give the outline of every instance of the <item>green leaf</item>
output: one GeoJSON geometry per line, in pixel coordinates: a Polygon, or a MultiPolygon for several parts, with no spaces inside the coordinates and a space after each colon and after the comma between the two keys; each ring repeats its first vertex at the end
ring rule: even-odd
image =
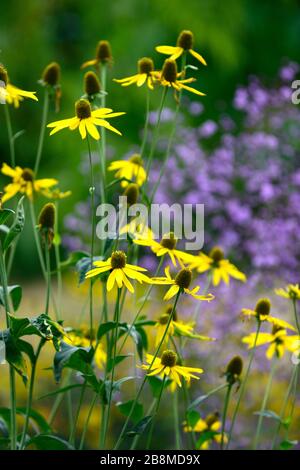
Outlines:
{"type": "Polygon", "coordinates": [[[75,388],[80,388],[84,385],[82,384],[70,384],[72,385],[67,385],[69,386],[59,388],[59,389],[44,395],[38,398],[38,400],[41,400],[50,397],[55,396],[59,394],[64,393],[75,388]]]}
{"type": "Polygon", "coordinates": [[[91,363],[93,356],[93,352],[92,348],[87,348],[71,346],[64,342],[61,342],[61,350],[55,354],[54,359],[54,373],[55,379],[57,383],[60,381],[62,370],[65,367],[81,372],[83,374],[88,374],[93,375],[91,363]]]}
{"type": "Polygon", "coordinates": [[[279,446],[280,450],[288,450],[292,448],[298,444],[298,441],[296,440],[290,441],[292,440],[285,440],[281,442],[279,446]]]}
{"type": "Polygon", "coordinates": [[[135,423],[133,424],[137,424],[142,418],[143,414],[143,405],[137,402],[134,407],[132,414],[131,411],[134,401],[135,400],[129,400],[131,401],[124,402],[120,402],[116,405],[121,413],[125,416],[128,417],[131,412],[131,418],[131,420],[135,423]]]}
{"type": "MultiPolygon", "coordinates": [[[[85,279],[85,276],[88,271],[93,268],[92,267],[91,258],[89,257],[82,257],[76,264],[75,266],[79,276],[79,278],[78,280],[80,285],[85,279]]],[[[93,257],[93,261],[101,260],[104,258],[102,257],[93,257]]]]}
{"type": "Polygon", "coordinates": [[[1,225],[5,224],[6,220],[12,215],[14,214],[14,211],[10,209],[4,208],[0,210],[0,225],[1,225]]]}
{"type": "MultiPolygon", "coordinates": [[[[162,386],[163,380],[163,379],[158,376],[148,376],[147,379],[149,384],[151,388],[152,394],[154,398],[158,398],[160,394],[162,386]]],[[[168,378],[166,378],[165,381],[164,385],[164,389],[169,386],[172,381],[168,378]]]]}
{"type": "Polygon", "coordinates": [[[114,364],[114,366],[115,366],[124,360],[131,355],[119,355],[115,357],[115,359],[112,358],[108,361],[107,366],[107,372],[110,372],[112,369],[114,364]]]}
{"type": "Polygon", "coordinates": [[[68,442],[61,438],[60,437],[48,434],[39,434],[28,441],[26,448],[30,447],[28,446],[33,446],[39,450],[74,450],[74,447],[68,442]]]}
{"type": "MultiPolygon", "coordinates": [[[[52,431],[51,427],[49,425],[46,420],[41,414],[36,411],[32,409],[31,409],[29,414],[30,418],[37,426],[40,433],[51,433],[52,431]]],[[[20,407],[18,407],[16,411],[18,412],[16,413],[25,417],[27,412],[26,408],[20,407]]]]}
{"type": "Polygon", "coordinates": [[[262,411],[254,412],[255,415],[262,416],[262,417],[274,419],[280,422],[281,422],[281,419],[279,415],[274,412],[270,410],[266,410],[262,411]]]}
{"type": "MultiPolygon", "coordinates": [[[[6,349],[6,360],[15,370],[22,378],[24,383],[26,384],[28,379],[27,374],[27,367],[26,362],[22,354],[22,347],[21,349],[22,344],[18,343],[18,339],[14,337],[9,329],[8,329],[1,332],[1,338],[4,340],[6,349]]],[[[24,344],[23,347],[24,350],[24,344]]]]}
{"type": "Polygon", "coordinates": [[[105,322],[107,323],[103,323],[99,326],[97,334],[97,339],[99,340],[108,332],[116,328],[116,322],[105,322]]]}
{"type": "Polygon", "coordinates": [[[129,437],[134,437],[134,436],[142,434],[153,418],[153,416],[147,416],[143,418],[142,418],[134,427],[125,434],[129,437]]]}
{"type": "Polygon", "coordinates": [[[6,437],[0,437],[0,450],[10,450],[10,439],[6,437]]]}
{"type": "Polygon", "coordinates": [[[0,435],[3,437],[8,437],[9,435],[9,430],[8,426],[6,422],[3,418],[0,417],[0,435]]]}
{"type": "Polygon", "coordinates": [[[16,237],[18,237],[22,231],[24,227],[25,221],[25,214],[23,204],[24,196],[22,196],[18,203],[15,215],[14,221],[11,227],[10,227],[6,236],[3,243],[3,251],[5,252],[11,244],[16,237]]]}
{"type": "Polygon", "coordinates": [[[187,424],[193,428],[201,417],[200,412],[199,414],[196,410],[190,409],[192,410],[188,410],[186,416],[187,424]]]}
{"type": "Polygon", "coordinates": [[[202,432],[199,438],[196,443],[196,448],[199,449],[200,449],[203,444],[207,441],[209,441],[213,439],[216,435],[221,434],[218,432],[209,430],[207,431],[202,432]]]}
{"type": "MultiPolygon", "coordinates": [[[[22,290],[21,286],[17,285],[12,285],[14,286],[8,286],[8,294],[9,294],[12,301],[13,307],[15,311],[18,310],[22,297],[22,290]]],[[[2,286],[0,286],[0,305],[5,306],[4,297],[4,290],[2,286]]]]}
{"type": "Polygon", "coordinates": [[[69,267],[75,266],[77,262],[83,258],[87,258],[89,257],[89,253],[82,251],[75,251],[70,254],[70,255],[66,260],[60,263],[60,267],[61,269],[65,269],[69,267]]]}

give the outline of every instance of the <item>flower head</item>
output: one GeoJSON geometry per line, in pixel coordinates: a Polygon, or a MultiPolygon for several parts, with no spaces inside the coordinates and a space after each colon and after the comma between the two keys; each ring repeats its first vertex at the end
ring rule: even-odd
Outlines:
{"type": "Polygon", "coordinates": [[[41,82],[46,86],[55,87],[59,85],[61,70],[60,65],[56,62],[52,62],[46,66],[42,74],[42,77],[41,82]]]}
{"type": "Polygon", "coordinates": [[[190,261],[191,255],[187,254],[184,252],[176,249],[177,239],[173,231],[163,235],[162,239],[158,242],[152,237],[147,238],[149,239],[136,240],[133,242],[139,245],[150,247],[153,253],[158,257],[167,255],[171,258],[172,264],[176,267],[178,261],[181,266],[190,261]]]}
{"type": "Polygon", "coordinates": [[[108,168],[109,171],[116,171],[115,176],[117,178],[122,179],[121,184],[122,187],[126,187],[130,181],[136,183],[140,186],[142,186],[146,180],[147,176],[143,164],[143,160],[139,154],[134,154],[127,160],[119,160],[112,162],[108,168]]]}
{"type": "Polygon", "coordinates": [[[191,87],[186,85],[187,83],[191,83],[197,80],[194,78],[183,79],[177,80],[181,77],[181,73],[178,73],[176,61],[172,59],[166,59],[164,63],[163,68],[161,72],[156,73],[156,78],[162,86],[174,88],[175,92],[179,92],[184,89],[197,95],[201,96],[205,96],[205,94],[191,87]]]}
{"type": "Polygon", "coordinates": [[[224,258],[224,253],[222,249],[218,247],[215,247],[210,251],[209,256],[201,252],[196,256],[193,256],[189,265],[190,269],[196,269],[200,274],[209,270],[212,274],[212,282],[214,286],[220,285],[221,280],[228,284],[231,277],[244,282],[246,281],[246,276],[234,265],[227,259],[224,258]]]}
{"type": "Polygon", "coordinates": [[[20,102],[24,100],[24,98],[29,98],[38,101],[38,98],[35,96],[36,92],[31,92],[23,90],[11,84],[9,78],[8,74],[4,66],[0,63],[0,81],[3,81],[5,86],[0,86],[0,99],[9,104],[13,104],[15,108],[19,108],[20,102]]]}
{"type": "Polygon", "coordinates": [[[100,135],[98,131],[97,126],[106,128],[120,135],[122,134],[117,129],[110,125],[107,119],[125,114],[124,112],[113,113],[111,108],[100,108],[92,111],[89,101],[80,98],[75,104],[75,117],[70,118],[50,123],[47,127],[53,128],[49,135],[52,135],[61,130],[67,128],[72,131],[76,130],[78,127],[82,139],[86,139],[87,132],[96,140],[100,140],[100,135]]]}
{"type": "Polygon", "coordinates": [[[270,315],[271,308],[271,304],[270,300],[266,298],[261,298],[263,299],[259,299],[254,309],[255,310],[247,309],[242,309],[242,315],[246,317],[255,317],[258,321],[263,322],[267,322],[282,328],[288,329],[296,331],[294,327],[287,322],[274,316],[270,315]]]}
{"type": "Polygon", "coordinates": [[[8,200],[14,196],[18,193],[24,194],[30,199],[32,199],[34,193],[44,193],[44,191],[48,192],[47,191],[59,182],[55,179],[51,178],[39,179],[35,179],[34,173],[31,169],[27,168],[22,168],[18,166],[13,169],[5,163],[3,163],[1,170],[3,174],[12,178],[12,182],[4,187],[4,194],[2,200],[4,202],[8,200]]]}
{"type": "MultiPolygon", "coordinates": [[[[268,333],[262,332],[258,334],[256,342],[256,346],[260,346],[270,344],[266,352],[266,357],[270,359],[276,354],[277,358],[281,358],[286,350],[291,352],[295,352],[299,350],[300,335],[289,335],[285,329],[278,325],[274,324],[272,331],[272,333],[268,333]]],[[[248,344],[249,349],[253,348],[255,344],[256,333],[251,333],[250,335],[246,336],[242,339],[242,342],[248,344]]]]}
{"type": "Polygon", "coordinates": [[[120,79],[114,79],[114,81],[121,84],[121,86],[126,87],[135,84],[140,87],[146,84],[150,90],[154,90],[154,83],[158,74],[154,70],[154,65],[152,59],[147,57],[144,57],[138,61],[137,67],[138,69],[138,73],[134,75],[120,79]]]}
{"type": "Polygon", "coordinates": [[[203,373],[203,369],[197,368],[188,367],[177,365],[178,357],[176,353],[171,350],[165,350],[160,358],[156,357],[155,360],[153,355],[149,354],[146,355],[146,360],[147,364],[143,364],[141,368],[148,371],[148,376],[159,375],[163,374],[174,380],[175,383],[181,388],[181,384],[180,375],[188,382],[190,382],[191,378],[200,379],[195,374],[195,373],[199,374],[203,373]]]}
{"type": "Polygon", "coordinates": [[[39,215],[38,224],[39,229],[44,243],[47,243],[48,247],[51,248],[54,236],[54,230],[56,213],[56,209],[54,203],[46,203],[43,207],[39,215]]]}
{"type": "Polygon", "coordinates": [[[299,284],[290,284],[283,288],[275,289],[275,293],[279,296],[283,297],[287,299],[295,300],[299,300],[300,298],[300,289],[299,284]]]}
{"type": "Polygon", "coordinates": [[[234,356],[229,362],[227,365],[226,370],[224,374],[226,377],[227,382],[232,385],[233,384],[238,381],[240,381],[240,377],[243,369],[243,362],[241,357],[239,356],[234,356]]]}
{"type": "Polygon", "coordinates": [[[107,281],[107,291],[111,291],[115,284],[120,288],[124,286],[132,293],[134,292],[134,288],[128,278],[135,280],[141,283],[151,283],[151,279],[143,273],[148,271],[144,268],[127,263],[126,254],[122,251],[114,251],[111,256],[105,261],[96,261],[92,264],[96,267],[86,272],[86,278],[90,278],[106,272],[110,272],[107,281]]]}
{"type": "Polygon", "coordinates": [[[127,205],[130,206],[131,206],[137,203],[139,195],[139,187],[138,185],[134,183],[130,183],[125,189],[124,193],[123,194],[127,199],[127,205]]]}
{"type": "Polygon", "coordinates": [[[89,66],[95,66],[96,68],[101,64],[103,65],[112,63],[112,56],[111,47],[109,42],[105,40],[102,40],[98,42],[96,49],[95,58],[87,61],[82,64],[81,68],[85,68],[89,66]]]}
{"type": "Polygon", "coordinates": [[[96,96],[100,94],[101,88],[100,82],[98,76],[93,71],[89,71],[85,73],[84,78],[84,90],[86,95],[89,99],[93,99],[96,96]]]}
{"type": "Polygon", "coordinates": [[[171,321],[169,322],[173,307],[169,306],[165,311],[165,313],[161,314],[157,320],[156,324],[154,326],[157,331],[155,344],[157,347],[160,343],[165,333],[167,325],[169,324],[168,330],[165,336],[165,342],[167,343],[170,336],[176,336],[183,337],[205,341],[215,341],[215,338],[204,336],[194,332],[195,321],[182,321],[178,320],[177,314],[176,310],[173,314],[171,321]]]}
{"type": "Polygon", "coordinates": [[[175,60],[181,56],[184,52],[188,52],[200,62],[204,65],[207,65],[205,59],[198,53],[193,49],[194,37],[192,32],[188,30],[183,30],[178,37],[177,42],[177,46],[158,46],[155,48],[157,52],[168,55],[170,55],[172,60],[175,60]]]}
{"type": "Polygon", "coordinates": [[[189,288],[192,278],[192,273],[188,268],[184,268],[179,271],[174,280],[170,274],[170,268],[169,266],[165,268],[165,277],[156,277],[152,278],[153,284],[164,285],[171,285],[171,286],[165,295],[163,300],[169,300],[173,297],[178,294],[179,291],[183,292],[189,295],[198,300],[205,301],[211,301],[214,297],[212,294],[202,295],[197,294],[201,286],[197,286],[190,290],[189,288]]]}

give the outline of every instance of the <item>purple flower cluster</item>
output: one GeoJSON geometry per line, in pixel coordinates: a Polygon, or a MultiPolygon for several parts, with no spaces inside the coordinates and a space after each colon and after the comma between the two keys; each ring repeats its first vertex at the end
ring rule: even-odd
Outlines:
{"type": "MultiPolygon", "coordinates": [[[[197,127],[192,127],[183,120],[177,131],[177,139],[167,164],[166,171],[156,195],[156,202],[203,203],[205,207],[205,250],[216,244],[220,244],[233,259],[243,267],[260,273],[262,279],[279,275],[282,281],[295,282],[299,280],[298,269],[300,257],[300,247],[297,236],[300,232],[300,109],[291,102],[291,82],[298,70],[297,63],[284,66],[280,71],[277,85],[267,89],[256,77],[251,77],[247,87],[239,87],[236,91],[233,102],[235,109],[241,112],[240,121],[236,124],[229,115],[222,115],[218,121],[206,120],[197,127]]],[[[151,177],[153,182],[157,179],[160,169],[158,164],[153,170],[151,177]]],[[[195,114],[195,103],[188,103],[189,114],[195,114]]],[[[201,114],[203,108],[199,107],[196,112],[201,114]]]]}

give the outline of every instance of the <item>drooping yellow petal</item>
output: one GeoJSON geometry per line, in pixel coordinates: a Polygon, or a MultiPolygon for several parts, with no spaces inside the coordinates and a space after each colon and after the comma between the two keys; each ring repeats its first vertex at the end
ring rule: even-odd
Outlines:
{"type": "Polygon", "coordinates": [[[164,300],[167,301],[169,300],[177,294],[179,290],[180,289],[178,285],[174,285],[170,287],[170,288],[167,292],[164,297],[164,300]]]}
{"type": "Polygon", "coordinates": [[[180,47],[172,46],[166,46],[162,45],[164,46],[159,46],[155,47],[156,51],[160,53],[168,55],[172,55],[178,53],[178,52],[184,50],[180,47]]]}
{"type": "Polygon", "coordinates": [[[91,118],[90,119],[86,119],[86,127],[88,132],[95,140],[99,140],[100,139],[100,135],[98,131],[96,126],[94,124],[91,118]]]}
{"type": "Polygon", "coordinates": [[[86,137],[86,121],[87,121],[86,119],[82,119],[80,122],[79,127],[79,131],[82,139],[85,139],[86,137]]]}
{"type": "Polygon", "coordinates": [[[198,60],[204,65],[206,66],[207,64],[205,60],[202,55],[201,55],[192,49],[189,49],[190,54],[196,58],[198,60]]]}
{"type": "Polygon", "coordinates": [[[199,91],[195,89],[184,84],[180,83],[180,88],[182,88],[195,94],[201,96],[206,96],[205,93],[199,91]]]}

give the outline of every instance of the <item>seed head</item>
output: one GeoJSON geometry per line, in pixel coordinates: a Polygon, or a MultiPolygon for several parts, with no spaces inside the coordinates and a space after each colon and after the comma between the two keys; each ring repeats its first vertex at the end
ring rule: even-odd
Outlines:
{"type": "Polygon", "coordinates": [[[140,154],[134,154],[130,157],[129,161],[137,165],[143,166],[143,161],[140,154]]]}
{"type": "Polygon", "coordinates": [[[164,235],[160,243],[162,247],[172,250],[176,247],[177,242],[177,238],[175,237],[174,232],[170,232],[170,233],[164,235]]]}
{"type": "Polygon", "coordinates": [[[84,76],[84,88],[86,95],[91,96],[91,95],[95,95],[99,93],[101,88],[99,80],[96,74],[92,71],[88,71],[84,76]]]}
{"type": "Polygon", "coordinates": [[[97,46],[96,54],[96,58],[100,61],[98,62],[104,63],[111,62],[112,60],[112,56],[110,43],[109,42],[105,40],[100,40],[97,46]]]}
{"type": "Polygon", "coordinates": [[[120,269],[125,267],[126,265],[126,256],[124,252],[119,250],[120,251],[115,251],[112,253],[111,260],[111,265],[113,269],[120,269]]]}
{"type": "Polygon", "coordinates": [[[169,321],[170,317],[170,315],[166,313],[164,314],[163,314],[159,317],[158,322],[158,323],[162,325],[166,325],[169,321]]]}
{"type": "Polygon", "coordinates": [[[176,365],[177,361],[177,354],[171,350],[166,350],[162,353],[161,360],[161,364],[166,367],[173,367],[176,365]]]}
{"type": "Polygon", "coordinates": [[[213,248],[212,249],[209,254],[209,257],[213,259],[214,263],[218,263],[222,260],[224,259],[224,251],[219,247],[217,246],[213,248]]]}
{"type": "Polygon", "coordinates": [[[56,62],[52,62],[46,66],[43,72],[42,76],[42,80],[45,84],[50,86],[54,86],[58,85],[60,78],[60,71],[61,73],[60,65],[56,62]]]}
{"type": "Polygon", "coordinates": [[[206,416],[205,421],[206,422],[208,427],[210,428],[215,422],[219,420],[220,416],[220,414],[217,410],[216,412],[209,414],[206,416]]]}
{"type": "Polygon", "coordinates": [[[22,179],[26,181],[27,182],[33,182],[34,180],[34,176],[35,176],[33,171],[32,170],[28,168],[24,168],[22,173],[21,175],[22,179]]]}
{"type": "Polygon", "coordinates": [[[255,308],[255,312],[260,316],[261,315],[267,315],[270,313],[271,307],[271,303],[269,299],[267,298],[261,298],[257,303],[255,308]]]}
{"type": "Polygon", "coordinates": [[[187,30],[183,30],[178,37],[177,42],[177,46],[183,48],[184,50],[188,50],[193,48],[193,43],[194,39],[193,34],[191,31],[187,30]]]}
{"type": "Polygon", "coordinates": [[[154,66],[153,61],[151,58],[145,57],[138,61],[138,70],[140,74],[145,74],[149,75],[154,69],[154,66]]]}
{"type": "Polygon", "coordinates": [[[163,66],[162,73],[162,78],[171,83],[176,82],[177,76],[177,65],[175,61],[171,59],[166,59],[163,66]]]}
{"type": "Polygon", "coordinates": [[[139,195],[139,187],[137,184],[133,183],[130,184],[129,183],[124,192],[124,196],[128,197],[127,198],[127,202],[128,206],[130,206],[137,203],[137,202],[139,195]]]}
{"type": "Polygon", "coordinates": [[[48,203],[43,206],[43,207],[39,215],[39,217],[38,221],[40,230],[54,230],[55,220],[55,216],[56,212],[55,205],[52,203],[48,203]]]}
{"type": "Polygon", "coordinates": [[[5,85],[6,86],[8,82],[8,74],[6,69],[1,63],[0,66],[0,81],[3,81],[5,85]]]}
{"type": "Polygon", "coordinates": [[[187,268],[184,268],[179,271],[175,278],[175,282],[181,289],[185,289],[189,288],[192,278],[192,272],[191,270],[187,268]]]}
{"type": "Polygon", "coordinates": [[[75,105],[75,109],[76,115],[79,119],[85,119],[90,117],[91,115],[91,107],[89,101],[88,101],[84,99],[79,99],[81,100],[76,101],[75,105]]]}
{"type": "Polygon", "coordinates": [[[227,378],[227,383],[232,384],[238,380],[242,372],[243,366],[243,362],[241,357],[239,356],[234,356],[230,361],[227,366],[225,374],[227,378]]]}

